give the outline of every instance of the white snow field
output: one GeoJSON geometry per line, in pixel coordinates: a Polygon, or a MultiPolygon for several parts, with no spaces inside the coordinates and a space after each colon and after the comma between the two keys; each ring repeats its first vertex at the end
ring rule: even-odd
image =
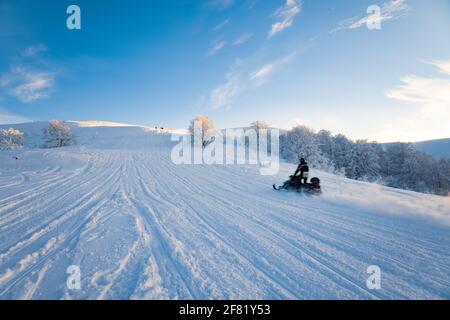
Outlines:
{"type": "MultiPolygon", "coordinates": [[[[360,299],[450,299],[450,198],[404,191],[351,180],[321,172],[312,172],[322,179],[324,195],[317,197],[306,197],[298,194],[272,191],[272,182],[281,183],[294,169],[294,165],[282,164],[278,176],[262,176],[255,166],[174,165],[170,157],[172,145],[170,135],[139,127],[90,122],[71,124],[78,137],[79,146],[56,149],[26,148],[14,151],[0,151],[0,299],[360,299]],[[366,284],[367,268],[375,264],[381,268],[381,290],[369,290],[366,284]],[[80,266],[81,290],[69,290],[67,268],[72,265],[80,266]]],[[[27,146],[38,145],[42,123],[13,125],[26,132],[27,146]]]]}

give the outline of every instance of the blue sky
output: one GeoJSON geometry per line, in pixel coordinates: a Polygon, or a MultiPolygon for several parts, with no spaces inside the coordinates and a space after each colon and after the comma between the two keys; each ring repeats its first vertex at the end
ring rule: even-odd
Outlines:
{"type": "Polygon", "coordinates": [[[416,141],[450,136],[450,0],[338,0],[204,0],[147,1],[141,0],[40,0],[0,0],[0,123],[45,120],[56,118],[68,120],[99,120],[167,127],[186,127],[189,120],[199,113],[210,116],[219,127],[243,126],[255,120],[264,120],[273,126],[288,128],[298,124],[343,133],[353,138],[367,138],[382,141],[416,141]],[[66,26],[66,9],[73,3],[81,8],[81,30],[68,30],[66,26]],[[371,5],[379,5],[381,30],[370,30],[367,26],[367,8],[371,5]]]}

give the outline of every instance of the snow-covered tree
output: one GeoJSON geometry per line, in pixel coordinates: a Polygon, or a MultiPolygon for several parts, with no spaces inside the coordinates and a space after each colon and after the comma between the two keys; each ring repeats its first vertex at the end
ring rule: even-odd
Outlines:
{"type": "Polygon", "coordinates": [[[24,133],[19,130],[12,128],[8,128],[10,129],[0,129],[0,150],[5,150],[14,149],[23,146],[23,139],[24,133]]]}
{"type": "Polygon", "coordinates": [[[339,172],[344,173],[347,175],[346,171],[348,170],[349,165],[352,161],[353,149],[353,142],[345,136],[341,134],[337,134],[333,139],[334,143],[333,144],[333,151],[331,160],[335,168],[339,172]]]}
{"type": "Polygon", "coordinates": [[[313,167],[324,169],[328,168],[330,162],[323,155],[320,149],[318,140],[313,130],[305,126],[298,126],[287,132],[287,134],[280,137],[280,155],[289,161],[298,162],[300,158],[305,158],[309,163],[313,167]]]}
{"type": "Polygon", "coordinates": [[[328,131],[323,130],[316,133],[305,126],[297,126],[280,137],[280,155],[288,161],[296,163],[299,157],[303,157],[314,167],[344,174],[347,177],[352,179],[374,181],[393,187],[421,192],[449,195],[450,189],[450,159],[437,160],[419,150],[412,143],[394,143],[384,147],[379,143],[362,140],[353,141],[341,134],[333,135],[328,131]]]}
{"type": "Polygon", "coordinates": [[[359,140],[352,144],[351,158],[345,170],[347,177],[360,180],[366,180],[373,181],[378,180],[381,176],[381,170],[385,163],[384,164],[383,150],[380,144],[373,142],[369,142],[366,140],[359,140]]]}
{"type": "Polygon", "coordinates": [[[431,157],[416,149],[412,143],[396,143],[389,146],[386,151],[387,167],[387,175],[385,179],[387,185],[394,187],[418,191],[421,192],[434,192],[436,182],[438,178],[433,163],[436,161],[431,157]]]}
{"type": "Polygon", "coordinates": [[[386,149],[386,180],[390,186],[399,187],[407,187],[407,185],[411,183],[413,171],[414,171],[414,164],[412,160],[414,157],[414,152],[415,150],[413,145],[409,143],[395,143],[390,145],[386,149]]]}
{"type": "Polygon", "coordinates": [[[436,185],[437,193],[443,195],[450,196],[450,159],[440,159],[437,166],[438,167],[437,174],[437,180],[436,185]]]}
{"type": "Polygon", "coordinates": [[[48,126],[43,129],[44,139],[45,140],[44,145],[45,148],[55,148],[74,145],[76,142],[75,137],[68,126],[62,121],[57,119],[49,121],[48,126]]]}
{"type": "Polygon", "coordinates": [[[194,118],[190,123],[189,130],[190,134],[196,139],[200,140],[203,147],[207,146],[210,142],[212,142],[207,139],[207,132],[210,130],[214,129],[214,125],[213,121],[206,116],[200,115],[194,118]]]}
{"type": "Polygon", "coordinates": [[[319,149],[321,150],[322,154],[330,159],[332,158],[334,150],[334,141],[331,132],[326,130],[320,130],[316,135],[317,141],[319,145],[319,149]]]}

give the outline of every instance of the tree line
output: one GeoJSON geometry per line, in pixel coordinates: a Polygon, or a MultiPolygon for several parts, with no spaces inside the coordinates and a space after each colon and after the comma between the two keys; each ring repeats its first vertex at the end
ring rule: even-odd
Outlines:
{"type": "Polygon", "coordinates": [[[367,140],[360,140],[352,141],[342,134],[333,135],[330,131],[323,130],[316,132],[306,126],[297,126],[280,137],[280,155],[288,161],[297,162],[299,157],[307,158],[312,167],[343,175],[348,178],[352,179],[379,183],[387,186],[425,193],[431,193],[441,195],[448,195],[450,191],[450,159],[437,159],[419,150],[411,143],[393,143],[385,145],[367,140]]]}
{"type": "MultiPolygon", "coordinates": [[[[333,134],[329,131],[323,130],[317,132],[305,126],[300,125],[280,134],[280,157],[289,162],[297,163],[301,157],[307,159],[310,165],[314,168],[341,175],[351,179],[378,183],[391,187],[446,196],[450,194],[450,159],[437,159],[419,150],[411,143],[400,143],[382,144],[362,139],[354,141],[341,134],[333,134]]],[[[208,130],[214,129],[213,121],[206,116],[199,116],[191,121],[189,131],[194,135],[194,122],[200,123],[202,127],[202,141],[206,144],[204,133],[208,130]]],[[[250,128],[257,129],[268,129],[269,125],[263,121],[257,121],[250,124],[250,128]]]]}
{"type": "MultiPolygon", "coordinates": [[[[42,148],[56,148],[74,145],[76,144],[76,140],[75,136],[66,123],[60,120],[54,120],[48,121],[48,123],[42,130],[42,135],[43,141],[42,148]]],[[[0,129],[0,150],[9,150],[18,148],[22,147],[24,143],[23,139],[25,135],[22,131],[12,128],[7,129],[0,129]]]]}

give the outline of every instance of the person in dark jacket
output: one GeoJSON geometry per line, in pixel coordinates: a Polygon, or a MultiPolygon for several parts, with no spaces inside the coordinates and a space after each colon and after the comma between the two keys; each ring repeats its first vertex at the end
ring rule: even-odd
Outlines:
{"type": "Polygon", "coordinates": [[[306,184],[308,179],[309,171],[309,167],[307,163],[304,158],[301,158],[298,167],[293,176],[294,177],[297,179],[298,179],[298,184],[306,184]]]}

